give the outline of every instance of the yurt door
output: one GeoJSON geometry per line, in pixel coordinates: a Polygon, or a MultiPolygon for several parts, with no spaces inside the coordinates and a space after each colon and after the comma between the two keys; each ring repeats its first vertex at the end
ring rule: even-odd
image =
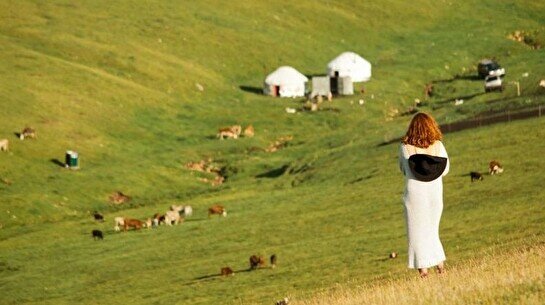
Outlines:
{"type": "Polygon", "coordinates": [[[280,86],[273,86],[273,96],[280,96],[280,86]]]}

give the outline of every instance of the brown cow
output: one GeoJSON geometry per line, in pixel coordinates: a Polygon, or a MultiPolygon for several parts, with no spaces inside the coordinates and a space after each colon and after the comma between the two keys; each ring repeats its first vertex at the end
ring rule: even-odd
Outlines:
{"type": "Polygon", "coordinates": [[[225,267],[221,268],[221,275],[224,276],[230,276],[228,275],[234,276],[235,274],[233,270],[229,267],[225,267]]]}
{"type": "Polygon", "coordinates": [[[250,269],[253,270],[257,269],[257,268],[265,266],[265,260],[263,256],[252,255],[249,259],[250,265],[250,269]]]}
{"type": "Polygon", "coordinates": [[[489,173],[490,175],[499,174],[503,172],[503,168],[499,162],[495,160],[494,160],[489,163],[489,173]]]}
{"type": "Polygon", "coordinates": [[[220,215],[224,217],[226,217],[227,213],[226,209],[222,206],[220,205],[214,205],[208,209],[208,217],[210,217],[215,214],[220,215]]]}
{"type": "Polygon", "coordinates": [[[35,129],[34,129],[30,127],[25,127],[21,133],[19,135],[20,140],[24,140],[26,138],[31,138],[33,139],[37,137],[35,129]]]}
{"type": "Polygon", "coordinates": [[[131,219],[125,218],[124,221],[123,227],[124,231],[126,231],[131,227],[135,229],[136,230],[140,230],[144,225],[145,224],[141,221],[136,219],[131,219]]]}

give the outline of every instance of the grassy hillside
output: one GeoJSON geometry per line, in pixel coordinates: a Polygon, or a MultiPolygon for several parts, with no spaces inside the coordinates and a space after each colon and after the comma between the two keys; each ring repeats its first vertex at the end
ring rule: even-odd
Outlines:
{"type": "MultiPolygon", "coordinates": [[[[386,2],[330,1],[290,1],[249,3],[245,1],[125,1],[0,1],[0,138],[10,139],[10,153],[0,153],[0,285],[4,303],[119,303],[137,297],[136,302],[214,304],[219,302],[268,303],[284,294],[300,295],[345,282],[359,283],[404,273],[404,257],[394,263],[381,259],[393,249],[405,253],[405,239],[400,202],[403,182],[396,168],[397,145],[376,146],[403,133],[411,117],[399,115],[423,97],[424,84],[434,82],[436,94],[421,108],[446,123],[488,111],[521,108],[545,103],[544,90],[536,85],[545,75],[545,51],[506,38],[516,29],[545,34],[545,5],[536,1],[496,2],[488,1],[438,2],[420,0],[415,3],[394,0],[386,2]],[[364,84],[366,94],[336,99],[330,106],[339,111],[287,114],[284,107],[300,107],[302,100],[269,98],[257,93],[266,75],[281,65],[291,65],[308,75],[324,73],[327,62],[346,49],[359,53],[373,64],[373,81],[364,84]],[[117,234],[111,229],[114,216],[146,218],[175,204],[192,204],[196,215],[180,227],[117,234]],[[507,70],[506,82],[520,81],[523,96],[517,97],[511,84],[503,93],[483,94],[482,81],[473,79],[476,62],[484,57],[495,57],[507,70]],[[237,274],[234,278],[198,278],[219,272],[220,267],[246,268],[248,256],[255,253],[279,255],[279,269],[237,274]],[[211,176],[188,171],[183,164],[212,157],[227,175],[227,183],[214,187],[197,179],[211,176]],[[233,141],[214,140],[217,128],[233,124],[254,125],[257,137],[233,141]],[[69,171],[55,164],[69,148],[80,152],[81,171],[69,171]],[[206,220],[206,208],[216,202],[227,206],[228,218],[206,220]],[[270,154],[260,150],[282,136],[294,136],[285,149],[270,154]],[[118,207],[108,203],[108,195],[119,189],[134,199],[118,207]],[[27,125],[37,129],[39,139],[20,141],[13,135],[27,125]],[[93,242],[88,232],[96,227],[107,232],[105,242],[93,242]],[[108,222],[98,225],[90,219],[93,209],[105,213],[108,222]],[[455,98],[464,98],[464,106],[453,106],[455,98]]],[[[457,264],[487,249],[517,247],[543,239],[541,175],[544,118],[451,134],[444,139],[452,159],[452,172],[445,182],[446,206],[442,232],[450,262],[457,264]],[[506,166],[506,174],[471,185],[466,174],[472,170],[484,171],[491,159],[498,159],[506,166]]]]}

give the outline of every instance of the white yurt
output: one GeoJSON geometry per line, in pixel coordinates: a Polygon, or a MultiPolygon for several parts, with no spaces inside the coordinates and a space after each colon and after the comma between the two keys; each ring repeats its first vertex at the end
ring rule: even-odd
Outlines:
{"type": "Polygon", "coordinates": [[[264,83],[263,93],[266,95],[278,96],[283,97],[300,97],[305,95],[305,83],[308,82],[308,78],[293,68],[288,66],[282,66],[267,76],[264,83]]]}
{"type": "Polygon", "coordinates": [[[371,64],[366,60],[357,54],[352,52],[344,52],[331,61],[327,66],[327,72],[329,76],[334,77],[336,76],[341,77],[351,77],[353,82],[362,82],[369,81],[371,77],[371,64]]]}

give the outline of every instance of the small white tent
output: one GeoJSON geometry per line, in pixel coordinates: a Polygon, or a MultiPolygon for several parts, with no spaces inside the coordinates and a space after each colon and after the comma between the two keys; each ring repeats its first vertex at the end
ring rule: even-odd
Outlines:
{"type": "Polygon", "coordinates": [[[371,64],[366,60],[357,54],[352,52],[344,52],[331,61],[327,66],[327,72],[329,76],[333,77],[337,76],[339,77],[343,77],[350,76],[353,82],[360,82],[369,81],[371,77],[371,64]]]}
{"type": "Polygon", "coordinates": [[[305,83],[308,82],[308,78],[293,68],[288,66],[282,66],[267,76],[265,80],[263,90],[264,94],[268,95],[284,97],[300,97],[305,95],[305,83]]]}

